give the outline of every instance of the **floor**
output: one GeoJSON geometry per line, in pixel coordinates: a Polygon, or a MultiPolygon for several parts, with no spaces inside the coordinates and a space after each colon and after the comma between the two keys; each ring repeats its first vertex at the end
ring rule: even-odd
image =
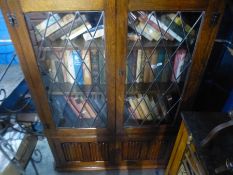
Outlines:
{"type": "Polygon", "coordinates": [[[24,76],[19,65],[11,65],[7,71],[6,74],[4,74],[6,69],[7,69],[7,65],[0,65],[0,89],[4,89],[5,91],[5,95],[4,93],[0,93],[0,106],[2,102],[1,99],[6,98],[12,93],[12,92],[19,84],[24,78],[24,76]]]}
{"type": "MultiPolygon", "coordinates": [[[[46,139],[41,139],[43,140],[39,140],[37,144],[37,148],[40,149],[40,150],[42,154],[42,160],[40,163],[36,163],[36,165],[39,175],[164,175],[163,170],[146,169],[142,170],[120,170],[102,171],[98,171],[86,172],[82,171],[78,172],[56,172],[54,169],[53,163],[54,161],[52,154],[50,150],[46,139]]],[[[36,174],[33,168],[31,163],[29,163],[26,169],[26,175],[32,175],[36,174]]]]}

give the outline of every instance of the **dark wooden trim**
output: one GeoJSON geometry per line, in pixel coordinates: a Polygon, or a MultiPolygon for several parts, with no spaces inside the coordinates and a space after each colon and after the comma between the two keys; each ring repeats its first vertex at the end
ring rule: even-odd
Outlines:
{"type": "Polygon", "coordinates": [[[180,1],[174,0],[168,0],[164,1],[160,0],[144,0],[143,2],[140,0],[129,0],[128,8],[130,11],[141,10],[159,10],[166,11],[175,10],[173,11],[182,10],[204,10],[206,9],[208,5],[208,1],[206,0],[178,0],[180,1]]]}
{"type": "Polygon", "coordinates": [[[118,0],[117,3],[117,37],[116,64],[116,114],[117,118],[116,122],[117,134],[121,134],[123,131],[123,121],[124,101],[125,89],[126,63],[127,43],[127,37],[128,27],[127,29],[128,23],[128,12],[127,7],[128,1],[126,0],[118,0]],[[121,72],[123,73],[118,73],[121,72]]]}
{"type": "Polygon", "coordinates": [[[220,24],[224,9],[225,5],[225,2],[223,1],[214,0],[210,0],[208,8],[206,12],[204,18],[200,31],[193,56],[193,60],[188,77],[188,81],[187,79],[184,91],[182,104],[181,106],[181,110],[186,110],[191,109],[192,106],[194,102],[196,94],[197,94],[199,86],[201,82],[202,78],[204,72],[210,56],[211,52],[217,33],[220,24]],[[211,25],[211,21],[212,15],[215,13],[219,13],[220,15],[218,22],[216,25],[211,25]]]}
{"type": "Polygon", "coordinates": [[[115,104],[115,87],[116,83],[115,82],[115,64],[116,56],[115,52],[116,48],[116,26],[115,28],[116,22],[116,13],[115,0],[106,0],[104,5],[105,23],[105,41],[106,61],[106,77],[107,85],[106,83],[107,95],[107,100],[108,128],[109,130],[114,136],[115,132],[115,104]]]}
{"type": "Polygon", "coordinates": [[[123,161],[123,162],[119,164],[114,166],[110,162],[104,161],[100,162],[79,162],[65,163],[64,165],[60,166],[56,166],[56,170],[61,171],[88,171],[93,170],[97,171],[106,170],[118,170],[139,169],[164,169],[165,167],[164,165],[158,164],[153,161],[123,161]]]}
{"type": "Polygon", "coordinates": [[[67,11],[86,10],[103,10],[104,8],[104,0],[80,0],[76,1],[70,0],[48,0],[50,1],[44,0],[35,0],[37,1],[31,0],[20,0],[20,5],[21,3],[22,10],[24,13],[31,12],[38,12],[57,11],[67,11]]]}

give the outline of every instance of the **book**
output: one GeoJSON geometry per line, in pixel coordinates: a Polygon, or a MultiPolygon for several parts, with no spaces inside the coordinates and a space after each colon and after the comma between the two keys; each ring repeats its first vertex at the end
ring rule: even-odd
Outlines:
{"type": "Polygon", "coordinates": [[[141,94],[138,94],[138,101],[141,101],[140,106],[141,106],[144,117],[144,119],[149,120],[153,120],[153,119],[152,115],[151,115],[148,107],[146,103],[144,98],[143,98],[141,94]]]}
{"type": "MultiPolygon", "coordinates": [[[[74,20],[75,16],[76,15],[71,14],[67,14],[58,21],[49,26],[46,30],[45,37],[45,38],[49,36],[55,32],[59,30],[60,31],[59,33],[63,32],[61,28],[62,27],[63,27],[69,23],[74,20]]],[[[40,35],[37,36],[38,41],[40,41],[42,39],[40,35]]],[[[42,36],[44,36],[43,34],[42,36]]]]}
{"type": "Polygon", "coordinates": [[[50,16],[50,18],[43,20],[43,21],[34,27],[38,30],[35,30],[38,32],[43,36],[47,25],[47,27],[48,27],[52,25],[58,21],[60,20],[60,16],[57,14],[52,14],[54,15],[50,16]]]}
{"type": "MultiPolygon", "coordinates": [[[[64,31],[63,34],[61,37],[62,40],[64,40],[68,37],[69,40],[71,40],[79,36],[85,32],[92,27],[90,23],[89,22],[85,22],[85,24],[83,24],[80,18],[78,19],[80,19],[79,24],[78,26],[78,23],[76,28],[75,28],[71,31],[69,36],[65,35],[64,36],[64,31]]],[[[68,34],[68,31],[67,32],[68,34]]]]}
{"type": "Polygon", "coordinates": [[[82,52],[82,57],[85,64],[82,65],[83,71],[83,76],[84,84],[87,85],[91,85],[92,83],[91,68],[90,52],[89,50],[84,50],[80,51],[82,52]]]}
{"type": "Polygon", "coordinates": [[[57,73],[56,77],[57,75],[56,80],[57,82],[62,83],[64,82],[63,72],[62,71],[60,63],[58,61],[54,60],[56,69],[56,75],[57,73]]]}
{"type": "Polygon", "coordinates": [[[89,112],[85,106],[86,106],[84,101],[82,100],[84,99],[78,99],[80,98],[76,99],[75,97],[69,97],[69,99],[74,108],[78,111],[76,112],[79,113],[79,118],[84,118],[89,119],[87,118],[92,118],[89,112]]]}
{"type": "Polygon", "coordinates": [[[164,68],[163,72],[162,72],[160,80],[161,82],[165,82],[165,83],[170,81],[170,78],[172,74],[172,66],[169,62],[169,57],[167,56],[171,54],[167,53],[169,52],[168,48],[166,52],[165,51],[164,60],[164,65],[166,65],[164,68]]]}
{"type": "Polygon", "coordinates": [[[100,73],[99,71],[100,76],[99,74],[100,78],[99,77],[100,80],[100,84],[106,84],[106,80],[105,65],[105,53],[103,50],[102,54],[100,50],[99,53],[99,67],[100,73]]]}
{"type": "Polygon", "coordinates": [[[150,63],[151,56],[150,58],[152,50],[153,49],[146,49],[145,52],[147,59],[147,61],[145,62],[147,62],[144,68],[143,82],[146,83],[150,82],[150,76],[152,69],[151,71],[151,67],[149,63],[150,63]]]}
{"type": "Polygon", "coordinates": [[[58,82],[58,77],[56,75],[56,67],[55,60],[53,59],[46,58],[48,59],[45,60],[46,68],[50,77],[54,82],[58,82]]]}
{"type": "Polygon", "coordinates": [[[146,13],[142,11],[137,12],[140,14],[139,19],[141,21],[147,22],[148,24],[149,25],[155,29],[159,34],[159,37],[163,37],[165,40],[169,40],[168,39],[172,41],[175,39],[170,35],[170,34],[165,31],[159,26],[151,20],[150,19],[146,13]],[[164,35],[161,35],[161,31],[162,33],[164,35]]]}
{"type": "Polygon", "coordinates": [[[152,82],[153,82],[153,81],[156,77],[157,73],[156,75],[157,62],[158,52],[159,51],[155,50],[151,57],[150,61],[151,67],[151,68],[153,71],[154,72],[150,71],[150,73],[149,77],[150,77],[149,81],[152,82]]]}
{"type": "Polygon", "coordinates": [[[179,49],[176,53],[174,61],[173,68],[174,76],[172,73],[171,80],[171,81],[175,82],[174,81],[180,82],[181,78],[181,73],[183,72],[185,60],[186,59],[186,55],[187,51],[184,49],[179,49]]]}
{"type": "Polygon", "coordinates": [[[97,114],[93,107],[92,108],[91,102],[90,104],[87,100],[84,107],[85,108],[87,112],[91,119],[92,118],[96,118],[97,114]]]}
{"type": "Polygon", "coordinates": [[[138,34],[132,33],[128,33],[128,38],[126,38],[130,41],[134,41],[141,40],[141,36],[136,35],[138,34]]]}
{"type": "Polygon", "coordinates": [[[152,105],[148,96],[149,95],[145,95],[144,98],[146,104],[150,112],[152,119],[155,119],[156,118],[156,114],[155,116],[154,111],[152,105]]]}
{"type": "Polygon", "coordinates": [[[136,108],[135,100],[133,98],[135,97],[129,97],[129,103],[131,107],[132,110],[131,111],[134,116],[135,114],[136,119],[139,119],[137,120],[141,119],[141,116],[139,112],[138,108],[136,108]]]}
{"type": "Polygon", "coordinates": [[[170,27],[168,28],[174,32],[183,39],[185,36],[184,32],[181,26],[177,25],[175,21],[172,21],[171,17],[170,19],[168,15],[162,15],[161,18],[161,22],[162,22],[167,26],[168,26],[170,27]]]}
{"type": "Polygon", "coordinates": [[[178,16],[177,17],[175,13],[171,13],[166,15],[172,20],[174,20],[174,21],[178,26],[183,27],[184,27],[185,32],[187,33],[191,32],[190,33],[191,36],[195,36],[195,32],[194,28],[193,30],[191,26],[186,23],[185,22],[185,21],[181,19],[182,18],[178,16]]]}
{"type": "Polygon", "coordinates": [[[66,97],[65,98],[68,104],[71,108],[74,113],[75,113],[76,117],[79,117],[81,109],[76,103],[74,99],[74,97],[68,97],[70,98],[66,97]]]}
{"type": "Polygon", "coordinates": [[[153,13],[150,13],[148,16],[149,19],[154,23],[158,25],[165,31],[167,31],[167,33],[168,33],[179,42],[181,42],[183,38],[178,34],[171,29],[170,29],[169,25],[170,24],[166,25],[161,21],[154,16],[153,13]]]}
{"type": "Polygon", "coordinates": [[[135,14],[134,14],[131,12],[129,13],[130,17],[128,21],[129,26],[138,33],[139,37],[141,35],[143,36],[150,41],[154,40],[153,39],[157,41],[160,37],[160,33],[157,31],[152,27],[148,24],[147,24],[143,21],[139,21],[135,14]]]}
{"type": "Polygon", "coordinates": [[[161,114],[160,110],[161,111],[160,107],[158,102],[154,103],[156,102],[154,100],[152,96],[151,98],[149,98],[150,103],[154,113],[156,119],[159,120],[162,118],[161,114]]]}
{"type": "Polygon", "coordinates": [[[133,50],[132,50],[127,59],[126,76],[127,74],[126,79],[127,77],[127,83],[134,83],[132,82],[136,79],[136,75],[137,61],[137,50],[135,49],[133,50]]]}
{"type": "Polygon", "coordinates": [[[162,48],[158,51],[158,55],[156,67],[156,75],[159,75],[158,80],[159,81],[163,80],[162,79],[162,76],[164,71],[162,71],[164,66],[165,60],[165,56],[166,52],[164,48],[162,48]]]}
{"type": "Polygon", "coordinates": [[[97,49],[92,49],[91,52],[91,62],[92,72],[91,70],[92,76],[92,82],[95,84],[99,84],[100,80],[99,82],[99,53],[97,49]]]}
{"type": "Polygon", "coordinates": [[[145,115],[143,111],[142,102],[139,98],[135,97],[134,97],[133,101],[134,100],[135,107],[137,108],[141,118],[139,119],[144,120],[145,119],[145,115]]]}
{"type": "Polygon", "coordinates": [[[55,53],[53,54],[49,52],[45,54],[45,56],[46,68],[51,79],[52,79],[56,82],[58,82],[63,83],[64,81],[63,73],[62,73],[61,69],[61,65],[60,65],[61,63],[59,62],[59,58],[56,58],[55,54],[59,54],[59,53],[55,51],[55,53]]]}
{"type": "Polygon", "coordinates": [[[84,40],[87,41],[93,39],[91,38],[96,38],[103,37],[104,35],[104,25],[100,25],[97,27],[91,28],[90,30],[85,32],[83,35],[84,40]]]}
{"type": "Polygon", "coordinates": [[[164,98],[160,96],[162,95],[160,94],[161,95],[157,94],[158,103],[160,107],[163,118],[164,117],[168,116],[167,115],[167,110],[168,112],[166,105],[164,101],[164,98]]]}
{"type": "Polygon", "coordinates": [[[137,61],[136,74],[136,79],[137,77],[136,82],[138,83],[143,82],[143,76],[141,75],[143,75],[141,70],[142,66],[143,62],[142,64],[143,51],[140,49],[138,49],[137,57],[137,61]]]}
{"type": "Polygon", "coordinates": [[[83,73],[82,64],[82,60],[80,51],[72,51],[71,53],[73,61],[75,76],[75,81],[77,84],[82,85],[84,80],[83,79],[83,73]]]}
{"type": "Polygon", "coordinates": [[[71,83],[72,84],[74,83],[75,77],[75,72],[73,59],[72,50],[65,50],[64,55],[64,61],[66,69],[66,78],[67,82],[71,83]]]}

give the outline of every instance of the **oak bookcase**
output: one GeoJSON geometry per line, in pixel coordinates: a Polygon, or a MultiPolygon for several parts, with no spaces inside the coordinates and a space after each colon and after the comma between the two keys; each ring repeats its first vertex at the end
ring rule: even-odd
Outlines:
{"type": "Polygon", "coordinates": [[[55,165],[58,170],[89,170],[119,168],[164,168],[167,164],[180,123],[180,109],[190,109],[195,96],[214,41],[224,6],[224,2],[215,0],[169,0],[165,1],[157,0],[52,0],[1,0],[1,6],[24,73],[37,108],[37,110],[44,127],[44,131],[55,159],[55,165]]]}

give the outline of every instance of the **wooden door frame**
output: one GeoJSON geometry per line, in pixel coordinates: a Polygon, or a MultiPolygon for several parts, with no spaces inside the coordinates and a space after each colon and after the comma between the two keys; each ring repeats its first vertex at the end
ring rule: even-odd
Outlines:
{"type": "Polygon", "coordinates": [[[13,42],[16,49],[25,78],[29,86],[29,89],[36,104],[36,108],[41,120],[45,127],[45,134],[49,137],[62,137],[68,134],[72,136],[82,135],[89,136],[98,134],[103,135],[105,134],[110,135],[115,133],[115,62],[115,13],[115,0],[98,0],[94,1],[90,0],[81,0],[77,1],[69,0],[49,0],[51,1],[43,0],[22,0],[18,1],[14,0],[1,0],[2,11],[13,42]],[[25,20],[23,14],[28,12],[67,11],[78,11],[76,10],[97,11],[104,11],[105,27],[105,49],[106,53],[107,95],[108,120],[106,128],[91,128],[85,129],[81,128],[69,129],[57,128],[54,123],[52,118],[52,114],[43,84],[36,61],[36,59],[25,20]],[[18,24],[14,26],[11,26],[7,18],[7,14],[11,14],[15,16],[18,24]]]}

